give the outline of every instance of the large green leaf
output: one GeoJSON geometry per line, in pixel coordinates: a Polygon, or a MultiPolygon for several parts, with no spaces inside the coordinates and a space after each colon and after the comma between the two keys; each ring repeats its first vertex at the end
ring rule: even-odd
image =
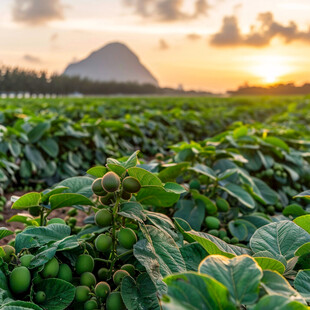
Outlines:
{"type": "Polygon", "coordinates": [[[227,288],[210,276],[194,273],[190,273],[186,273],[168,276],[164,280],[168,287],[168,293],[162,299],[161,303],[164,310],[232,310],[236,308],[229,301],[227,288]]]}
{"type": "Polygon", "coordinates": [[[216,180],[217,178],[216,173],[209,167],[205,165],[201,164],[198,164],[188,170],[192,170],[200,174],[206,175],[207,176],[213,180],[216,180]]]}
{"type": "Polygon", "coordinates": [[[87,174],[91,175],[97,178],[101,178],[105,175],[108,170],[106,167],[102,166],[97,166],[93,167],[88,170],[87,169],[87,174]]]}
{"type": "Polygon", "coordinates": [[[307,310],[308,308],[307,306],[300,303],[296,301],[294,301],[289,298],[283,296],[277,295],[267,295],[260,299],[260,300],[254,308],[253,310],[307,310]]]}
{"type": "Polygon", "coordinates": [[[28,193],[22,196],[13,203],[12,208],[13,209],[20,209],[18,210],[27,209],[32,207],[36,207],[40,205],[41,198],[41,194],[36,192],[30,192],[32,193],[28,193]]]}
{"type": "Polygon", "coordinates": [[[43,169],[46,167],[46,163],[40,151],[36,148],[27,144],[24,149],[25,154],[28,160],[33,164],[39,169],[43,169]]]}
{"type": "Polygon", "coordinates": [[[75,294],[75,287],[70,283],[66,281],[59,279],[54,278],[52,279],[46,279],[40,282],[37,286],[37,290],[44,291],[46,295],[46,300],[40,304],[44,309],[49,310],[63,310],[67,309],[72,302],[74,298],[75,294]]]}
{"type": "Polygon", "coordinates": [[[1,305],[0,308],[2,310],[24,310],[29,309],[38,310],[42,310],[42,308],[35,304],[30,302],[20,301],[11,301],[1,305]]]}
{"type": "Polygon", "coordinates": [[[187,221],[194,230],[200,230],[202,224],[205,218],[205,205],[203,204],[195,204],[194,201],[190,200],[181,199],[177,202],[176,209],[177,209],[174,215],[176,217],[182,218],[183,219],[187,221]]]}
{"type": "Polygon", "coordinates": [[[47,138],[39,142],[39,146],[50,156],[54,158],[55,158],[58,156],[59,152],[59,148],[58,143],[54,140],[56,139],[51,138],[47,138]]]}
{"type": "Polygon", "coordinates": [[[269,136],[267,137],[263,140],[264,142],[273,146],[279,147],[280,148],[288,152],[289,152],[289,147],[282,139],[275,137],[269,136]]]}
{"type": "Polygon", "coordinates": [[[273,258],[267,257],[254,257],[255,260],[258,264],[263,270],[270,270],[280,272],[278,273],[283,274],[285,271],[285,265],[279,261],[273,258]]]}
{"type": "Polygon", "coordinates": [[[199,272],[212,277],[227,287],[233,302],[238,306],[245,304],[249,305],[254,303],[258,297],[260,280],[263,275],[262,271],[254,259],[249,256],[244,255],[229,259],[230,258],[218,255],[211,255],[202,261],[199,267],[199,272]]]}
{"type": "Polygon", "coordinates": [[[87,177],[73,177],[66,179],[58,184],[58,188],[60,186],[64,186],[70,188],[65,191],[67,193],[74,193],[83,195],[87,197],[88,198],[90,198],[93,194],[91,187],[91,186],[93,182],[93,178],[87,177]]]}
{"type": "Polygon", "coordinates": [[[300,216],[294,219],[294,223],[296,224],[302,228],[307,232],[310,234],[310,215],[302,215],[304,216],[300,216]]]}
{"type": "Polygon", "coordinates": [[[62,193],[58,194],[55,194],[50,197],[49,202],[50,200],[51,209],[53,210],[65,207],[77,205],[89,206],[93,206],[94,204],[91,200],[84,196],[80,194],[70,193],[62,193]]]}
{"type": "Polygon", "coordinates": [[[70,235],[71,230],[69,226],[60,224],[52,224],[45,227],[30,227],[26,228],[23,232],[19,233],[16,237],[15,243],[15,247],[18,254],[24,248],[28,249],[30,248],[39,247],[52,241],[57,241],[61,240],[70,235]]]}
{"type": "Polygon", "coordinates": [[[28,138],[31,143],[34,143],[40,140],[40,139],[50,127],[50,123],[48,122],[41,122],[32,129],[28,134],[28,138]]]}
{"type": "Polygon", "coordinates": [[[165,165],[163,170],[159,173],[158,177],[160,178],[162,182],[174,182],[178,176],[182,174],[187,168],[189,165],[189,163],[188,162],[184,162],[182,163],[165,165]]]}
{"type": "Polygon", "coordinates": [[[310,302],[310,271],[309,269],[307,270],[301,270],[298,272],[294,281],[294,286],[297,291],[308,301],[306,302],[310,302]]]}
{"type": "Polygon", "coordinates": [[[183,232],[189,236],[203,246],[206,251],[210,254],[217,254],[225,256],[229,258],[244,254],[251,254],[250,250],[245,248],[227,244],[227,243],[218,238],[206,233],[201,232],[197,232],[192,230],[192,231],[183,232]]]}
{"type": "Polygon", "coordinates": [[[199,244],[199,243],[195,242],[193,243],[185,244],[184,246],[180,248],[180,251],[183,257],[186,264],[186,269],[189,271],[193,271],[197,272],[200,264],[201,262],[208,254],[204,248],[199,244]]]}
{"type": "Polygon", "coordinates": [[[146,220],[146,216],[144,212],[144,210],[140,203],[132,201],[133,202],[129,201],[131,202],[126,202],[121,204],[120,207],[118,214],[124,217],[129,218],[130,218],[139,222],[142,222],[146,220]]]}
{"type": "Polygon", "coordinates": [[[154,186],[161,187],[163,186],[161,180],[156,176],[150,172],[146,170],[141,168],[134,167],[128,169],[128,173],[129,175],[138,179],[142,186],[142,187],[147,186],[154,186]]]}
{"type": "Polygon", "coordinates": [[[136,280],[131,277],[126,277],[122,280],[121,289],[122,298],[128,310],[160,310],[160,307],[157,296],[156,288],[147,273],[143,273],[138,276],[136,280]]]}
{"type": "Polygon", "coordinates": [[[237,185],[232,183],[229,183],[219,187],[230,195],[237,199],[243,205],[250,209],[254,209],[255,207],[255,202],[251,196],[241,187],[237,185]]]}
{"type": "Polygon", "coordinates": [[[146,269],[150,277],[158,290],[162,293],[166,292],[166,286],[162,281],[163,277],[175,273],[184,272],[186,269],[186,265],[178,247],[175,242],[168,233],[164,232],[164,231],[152,226],[146,226],[151,239],[151,243],[144,239],[137,242],[134,247],[134,255],[138,260],[146,269]]]}
{"type": "Polygon", "coordinates": [[[50,197],[53,195],[58,194],[63,192],[67,189],[69,188],[67,187],[62,186],[58,186],[52,189],[47,190],[43,192],[42,192],[41,196],[42,195],[41,199],[43,203],[44,203],[48,202],[50,197]]]}
{"type": "Polygon", "coordinates": [[[299,300],[297,301],[305,302],[301,295],[295,290],[292,287],[288,281],[282,276],[278,273],[273,271],[268,270],[264,270],[263,275],[263,277],[261,281],[261,285],[264,289],[269,295],[279,295],[288,297],[294,300],[299,300]]]}
{"type": "MultiPolygon", "coordinates": [[[[177,194],[170,191],[167,191],[164,187],[160,186],[151,186],[153,185],[146,186],[146,185],[141,188],[136,197],[137,201],[139,201],[141,204],[148,205],[163,207],[169,207],[171,206],[179,200],[180,194],[177,194]]],[[[137,168],[131,168],[134,169],[139,169],[137,168]]]]}
{"type": "Polygon", "coordinates": [[[276,255],[280,254],[284,256],[288,260],[293,257],[296,250],[305,243],[310,242],[310,235],[305,231],[294,223],[290,221],[281,221],[266,225],[260,228],[255,232],[250,241],[250,246],[254,252],[264,251],[268,251],[276,255]]]}

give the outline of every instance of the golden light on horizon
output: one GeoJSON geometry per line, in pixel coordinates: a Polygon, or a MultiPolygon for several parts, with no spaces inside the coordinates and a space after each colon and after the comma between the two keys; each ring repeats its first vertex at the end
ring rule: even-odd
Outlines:
{"type": "Polygon", "coordinates": [[[282,57],[278,55],[274,56],[262,55],[254,58],[253,60],[254,64],[250,67],[250,71],[256,76],[260,78],[262,83],[266,84],[270,84],[279,83],[283,77],[289,74],[294,72],[294,69],[291,64],[289,59],[286,57],[282,57]]]}

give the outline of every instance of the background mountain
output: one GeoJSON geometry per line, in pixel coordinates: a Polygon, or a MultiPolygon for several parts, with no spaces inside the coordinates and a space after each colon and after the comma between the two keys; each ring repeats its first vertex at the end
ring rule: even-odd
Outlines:
{"type": "Polygon", "coordinates": [[[70,64],[64,71],[64,75],[71,76],[79,76],[82,78],[88,78],[92,80],[106,82],[135,82],[141,84],[146,84],[146,83],[158,86],[158,82],[148,69],[142,64],[137,56],[125,45],[121,43],[115,42],[107,45],[98,50],[93,52],[86,58],[78,62],[70,64]]]}

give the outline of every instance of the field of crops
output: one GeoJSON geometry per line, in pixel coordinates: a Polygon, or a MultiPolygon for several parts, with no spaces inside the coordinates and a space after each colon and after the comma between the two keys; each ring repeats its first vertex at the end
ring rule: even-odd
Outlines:
{"type": "Polygon", "coordinates": [[[278,310],[310,309],[310,190],[310,97],[236,98],[108,98],[6,99],[0,100],[0,207],[4,219],[0,229],[0,310],[46,309],[51,310],[73,309],[142,310],[215,310],[219,309],[278,310]]]}

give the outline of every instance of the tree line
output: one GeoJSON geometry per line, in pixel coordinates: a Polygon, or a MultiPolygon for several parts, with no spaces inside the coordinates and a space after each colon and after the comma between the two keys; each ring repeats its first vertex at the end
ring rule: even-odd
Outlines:
{"type": "Polygon", "coordinates": [[[228,91],[227,93],[233,96],[238,96],[259,95],[264,95],[262,96],[269,95],[306,95],[310,94],[310,83],[305,83],[305,84],[301,86],[297,86],[293,83],[290,83],[286,84],[278,84],[267,86],[247,86],[249,85],[240,86],[237,90],[233,91],[228,91]]]}
{"type": "Polygon", "coordinates": [[[74,93],[80,93],[84,95],[100,95],[123,94],[147,94],[170,95],[206,95],[211,94],[206,92],[186,91],[169,88],[160,88],[150,84],[141,84],[129,82],[125,83],[95,81],[77,76],[72,77],[70,76],[55,74],[49,75],[44,71],[27,70],[16,67],[0,67],[0,93],[27,93],[31,95],[36,94],[44,94],[66,95],[74,93]]]}

